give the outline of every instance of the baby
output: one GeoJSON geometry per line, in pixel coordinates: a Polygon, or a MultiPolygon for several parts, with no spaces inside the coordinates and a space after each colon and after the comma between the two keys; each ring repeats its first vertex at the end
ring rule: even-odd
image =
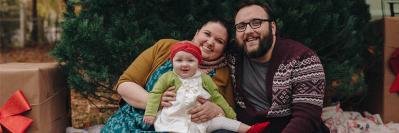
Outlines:
{"type": "Polygon", "coordinates": [[[218,129],[224,129],[241,133],[250,132],[254,133],[257,132],[261,132],[269,123],[267,122],[250,126],[247,125],[235,120],[236,115],[233,109],[228,104],[221,94],[218,91],[216,84],[212,81],[211,77],[203,73],[201,73],[198,67],[202,59],[201,50],[191,42],[187,41],[183,41],[177,43],[171,47],[171,53],[170,57],[173,67],[173,71],[164,73],[158,80],[150,94],[145,112],[144,121],[147,124],[154,124],[155,130],[157,131],[187,133],[200,133],[211,132],[218,129]],[[191,122],[190,114],[187,112],[198,104],[197,97],[203,97],[218,105],[224,111],[225,117],[221,115],[203,123],[197,123],[191,122]],[[164,108],[157,114],[160,103],[162,94],[171,86],[176,86],[176,101],[172,101],[172,106],[164,108]]]}

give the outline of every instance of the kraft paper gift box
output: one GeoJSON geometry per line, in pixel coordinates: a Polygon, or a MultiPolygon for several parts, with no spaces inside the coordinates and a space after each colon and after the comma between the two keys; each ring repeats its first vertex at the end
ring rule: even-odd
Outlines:
{"type": "Polygon", "coordinates": [[[18,89],[22,90],[31,106],[31,110],[22,114],[25,116],[30,118],[34,121],[26,131],[30,133],[61,133],[65,132],[66,127],[70,125],[69,100],[69,90],[67,89],[65,79],[59,70],[56,63],[8,63],[6,64],[0,64],[0,106],[3,106],[7,99],[18,89]]]}
{"type": "Polygon", "coordinates": [[[383,20],[384,45],[383,50],[384,50],[383,57],[379,60],[381,60],[381,65],[374,66],[372,69],[376,70],[369,75],[370,79],[368,85],[369,91],[364,103],[364,107],[366,111],[369,111],[374,114],[381,114],[382,118],[385,123],[393,121],[394,122],[399,122],[399,93],[390,93],[389,90],[396,77],[396,76],[391,70],[389,64],[389,59],[394,51],[399,48],[399,17],[385,17],[383,20]]]}
{"type": "Polygon", "coordinates": [[[384,35],[385,33],[384,42],[384,80],[383,84],[384,84],[383,88],[382,113],[383,120],[386,122],[394,121],[395,122],[399,122],[399,94],[397,93],[390,93],[389,90],[396,77],[393,73],[389,67],[389,62],[388,64],[389,59],[394,51],[399,48],[399,17],[388,17],[384,18],[384,35]]]}

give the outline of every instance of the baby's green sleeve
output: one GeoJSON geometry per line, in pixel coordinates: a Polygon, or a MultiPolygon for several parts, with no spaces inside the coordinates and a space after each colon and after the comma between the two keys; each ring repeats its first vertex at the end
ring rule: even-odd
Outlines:
{"type": "Polygon", "coordinates": [[[167,82],[170,82],[168,77],[170,77],[170,74],[166,73],[160,77],[154,86],[153,90],[150,92],[149,97],[145,111],[145,116],[156,116],[158,111],[161,99],[161,97],[164,91],[168,88],[170,83],[167,82]]]}
{"type": "Polygon", "coordinates": [[[216,104],[223,109],[224,113],[227,118],[236,119],[236,114],[232,107],[230,107],[228,103],[220,93],[219,93],[217,85],[214,83],[210,76],[203,74],[202,78],[203,82],[203,86],[208,92],[211,96],[211,101],[216,104]]]}

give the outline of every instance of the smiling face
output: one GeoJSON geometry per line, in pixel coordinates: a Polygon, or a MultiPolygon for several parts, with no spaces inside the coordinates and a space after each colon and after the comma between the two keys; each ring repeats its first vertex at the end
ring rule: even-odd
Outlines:
{"type": "Polygon", "coordinates": [[[198,68],[198,61],[196,57],[190,53],[184,51],[180,51],[176,53],[173,58],[173,69],[175,73],[183,78],[187,78],[192,76],[197,72],[198,68]]]}
{"type": "MultiPolygon", "coordinates": [[[[257,58],[265,55],[269,50],[273,43],[273,39],[275,36],[275,22],[263,21],[260,27],[253,29],[250,25],[246,25],[246,29],[245,30],[241,32],[236,30],[236,44],[240,47],[242,47],[248,56],[252,58],[257,58]]],[[[254,20],[258,19],[262,19],[264,20],[269,19],[269,17],[265,10],[261,7],[257,5],[249,5],[251,6],[244,7],[239,10],[235,18],[235,24],[244,23],[249,23],[254,20]]]]}
{"type": "Polygon", "coordinates": [[[208,23],[204,25],[201,29],[198,30],[194,37],[192,41],[200,47],[202,54],[203,60],[208,61],[216,60],[217,59],[223,54],[225,46],[226,46],[227,42],[228,34],[226,29],[223,25],[218,22],[208,22],[208,23]]]}

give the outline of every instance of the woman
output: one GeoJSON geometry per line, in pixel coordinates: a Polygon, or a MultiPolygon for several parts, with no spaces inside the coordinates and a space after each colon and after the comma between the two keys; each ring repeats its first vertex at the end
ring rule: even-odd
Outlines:
{"type": "MultiPolygon", "coordinates": [[[[117,91],[128,104],[122,105],[120,109],[112,116],[108,120],[101,132],[107,133],[112,132],[130,132],[151,131],[155,130],[148,125],[144,124],[143,119],[144,110],[146,106],[149,93],[153,87],[159,76],[168,71],[172,70],[172,65],[169,59],[170,51],[170,47],[179,41],[170,39],[162,39],[139,55],[129,67],[122,75],[116,85],[117,91]]],[[[203,61],[201,62],[200,69],[212,77],[213,81],[217,84],[219,91],[225,98],[232,107],[233,104],[233,96],[231,88],[231,80],[229,76],[229,70],[223,53],[229,39],[227,27],[226,23],[221,20],[214,19],[208,21],[197,31],[192,40],[195,43],[200,47],[202,53],[203,61]]],[[[192,122],[204,122],[215,117],[221,113],[223,113],[222,109],[216,105],[203,99],[197,99],[201,104],[191,110],[192,118],[192,122]]],[[[170,91],[165,93],[162,99],[162,106],[170,106],[169,100],[173,100],[174,92],[170,91]]]]}

